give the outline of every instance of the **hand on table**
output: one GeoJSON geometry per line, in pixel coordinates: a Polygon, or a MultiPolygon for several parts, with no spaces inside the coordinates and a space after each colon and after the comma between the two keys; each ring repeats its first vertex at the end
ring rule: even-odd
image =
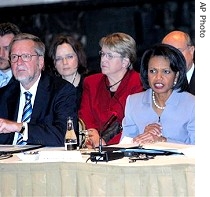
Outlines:
{"type": "Polygon", "coordinates": [[[136,142],[140,144],[152,143],[157,142],[161,142],[166,141],[166,138],[162,136],[162,129],[161,125],[160,125],[157,123],[153,123],[148,125],[147,125],[144,130],[144,133],[137,136],[133,139],[133,142],[136,142]]]}
{"type": "MultiPolygon", "coordinates": [[[[99,146],[99,141],[100,137],[98,131],[96,129],[92,128],[91,128],[89,129],[88,130],[88,139],[86,143],[87,148],[94,149],[94,148],[99,146]]],[[[102,139],[102,145],[106,145],[105,141],[102,139]]]]}

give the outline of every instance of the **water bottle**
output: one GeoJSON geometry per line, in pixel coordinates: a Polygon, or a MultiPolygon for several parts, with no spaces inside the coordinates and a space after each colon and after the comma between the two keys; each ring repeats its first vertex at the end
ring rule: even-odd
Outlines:
{"type": "Polygon", "coordinates": [[[68,117],[67,120],[67,128],[65,138],[65,150],[76,150],[77,148],[77,137],[75,133],[73,122],[73,121],[72,117],[68,117]]]}

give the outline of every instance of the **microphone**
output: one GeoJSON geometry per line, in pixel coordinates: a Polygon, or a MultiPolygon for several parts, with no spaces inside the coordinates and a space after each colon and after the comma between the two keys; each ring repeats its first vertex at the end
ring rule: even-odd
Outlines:
{"type": "Polygon", "coordinates": [[[104,132],[117,118],[117,113],[115,112],[113,112],[111,116],[106,122],[103,126],[99,134],[99,151],[97,152],[91,152],[90,154],[90,158],[92,162],[105,161],[107,162],[112,160],[119,159],[125,156],[124,155],[123,153],[117,153],[119,152],[114,153],[112,152],[102,151],[102,134],[101,136],[102,132],[104,132]]]}

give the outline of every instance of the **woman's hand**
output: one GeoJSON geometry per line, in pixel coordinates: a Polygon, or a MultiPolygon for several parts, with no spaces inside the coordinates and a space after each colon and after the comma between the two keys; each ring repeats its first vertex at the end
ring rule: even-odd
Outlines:
{"type": "Polygon", "coordinates": [[[148,132],[157,136],[162,136],[162,126],[160,124],[156,123],[152,123],[152,124],[147,125],[144,130],[144,133],[148,132]]]}
{"type": "MultiPolygon", "coordinates": [[[[94,148],[99,146],[99,142],[100,138],[99,134],[97,130],[93,128],[89,129],[88,130],[88,139],[86,144],[87,148],[91,149],[95,149],[94,148]]],[[[106,145],[105,141],[102,139],[102,145],[106,145]]]]}
{"type": "Polygon", "coordinates": [[[166,141],[166,138],[162,136],[162,129],[161,125],[160,125],[157,123],[154,123],[147,125],[144,130],[144,133],[139,135],[133,139],[133,142],[138,142],[136,143],[142,144],[158,142],[166,141]]]}

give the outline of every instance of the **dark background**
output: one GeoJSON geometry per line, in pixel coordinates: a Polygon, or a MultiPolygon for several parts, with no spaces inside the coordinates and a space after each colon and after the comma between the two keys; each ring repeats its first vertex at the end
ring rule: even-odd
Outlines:
{"type": "Polygon", "coordinates": [[[134,68],[138,71],[140,58],[145,49],[158,42],[169,32],[173,30],[178,30],[187,31],[194,41],[195,35],[195,1],[191,0],[122,0],[88,0],[84,1],[74,0],[76,1],[57,3],[49,3],[21,6],[0,7],[0,22],[12,22],[19,26],[22,32],[27,32],[39,36],[48,48],[53,36],[58,33],[69,33],[82,42],[84,46],[88,59],[88,67],[91,72],[100,72],[98,51],[100,50],[98,42],[99,42],[100,38],[114,32],[124,32],[130,34],[137,42],[138,61],[134,68]]]}

